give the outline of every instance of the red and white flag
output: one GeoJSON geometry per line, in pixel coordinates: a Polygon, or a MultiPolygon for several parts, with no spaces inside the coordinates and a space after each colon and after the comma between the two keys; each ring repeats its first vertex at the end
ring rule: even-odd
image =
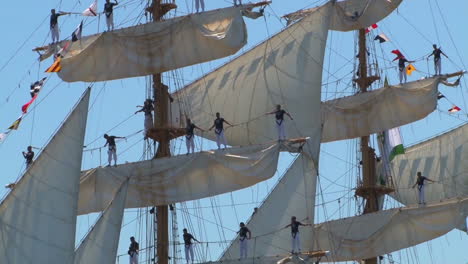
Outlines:
{"type": "Polygon", "coordinates": [[[376,24],[374,24],[366,28],[366,33],[368,33],[372,30],[377,28],[379,26],[376,24]]]}
{"type": "Polygon", "coordinates": [[[459,107],[454,105],[453,107],[448,110],[450,113],[455,113],[461,111],[461,107],[460,109],[459,107]]]}
{"type": "Polygon", "coordinates": [[[83,11],[82,14],[84,16],[97,16],[97,0],[95,0],[90,6],[90,7],[83,11]]]}

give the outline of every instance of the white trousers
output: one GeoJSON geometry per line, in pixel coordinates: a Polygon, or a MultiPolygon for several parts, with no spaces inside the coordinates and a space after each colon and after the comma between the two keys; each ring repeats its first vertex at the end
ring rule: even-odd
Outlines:
{"type": "Polygon", "coordinates": [[[108,152],[108,164],[111,165],[112,157],[114,160],[114,164],[118,163],[117,162],[117,160],[116,147],[109,147],[108,152]]]}
{"type": "Polygon", "coordinates": [[[300,239],[299,233],[294,234],[296,235],[292,234],[291,233],[291,237],[292,251],[293,253],[297,253],[301,252],[300,239]]]}
{"type": "Polygon", "coordinates": [[[247,238],[243,239],[245,240],[240,240],[240,257],[241,259],[246,258],[247,258],[247,250],[248,246],[247,242],[247,238]]]}
{"type": "Polygon", "coordinates": [[[424,204],[425,202],[424,188],[425,188],[423,184],[420,189],[419,185],[418,188],[419,200],[419,204],[424,204]]]}
{"type": "Polygon", "coordinates": [[[189,244],[191,245],[185,245],[185,255],[187,263],[188,264],[189,264],[191,260],[192,264],[194,261],[193,244],[189,244]]]}
{"type": "Polygon", "coordinates": [[[435,75],[441,75],[441,59],[436,60],[434,61],[435,75]]]}
{"type": "Polygon", "coordinates": [[[50,30],[51,31],[52,43],[58,42],[59,40],[59,29],[57,24],[55,27],[51,27],[50,30]]]}
{"type": "Polygon", "coordinates": [[[221,145],[224,145],[225,148],[227,144],[226,145],[226,140],[224,134],[224,130],[220,131],[222,132],[216,133],[215,132],[216,136],[216,140],[218,148],[219,150],[221,147],[221,145]]]}
{"type": "Polygon", "coordinates": [[[241,0],[234,0],[234,5],[237,5],[237,1],[239,1],[239,4],[242,4],[241,0]]]}
{"type": "Polygon", "coordinates": [[[132,264],[138,264],[138,253],[134,253],[133,255],[130,255],[129,259],[129,263],[132,264]]]}
{"type": "Polygon", "coordinates": [[[190,152],[191,149],[193,154],[194,152],[195,147],[194,140],[194,135],[190,136],[186,136],[186,143],[187,153],[191,153],[190,152]]]}
{"type": "Polygon", "coordinates": [[[144,130],[145,138],[147,134],[152,127],[153,129],[153,119],[151,114],[145,114],[144,125],[144,130]]]}
{"type": "Polygon", "coordinates": [[[108,18],[106,15],[106,22],[108,31],[114,30],[113,14],[113,12],[108,18]]]}
{"type": "Polygon", "coordinates": [[[204,0],[195,0],[195,5],[197,14],[199,11],[199,10],[200,5],[203,12],[205,11],[205,5],[204,0]]]}
{"type": "Polygon", "coordinates": [[[406,83],[407,81],[406,68],[402,70],[399,70],[399,75],[400,83],[406,83]]]}
{"type": "Polygon", "coordinates": [[[284,119],[280,124],[278,120],[277,119],[276,124],[276,125],[278,133],[278,139],[281,140],[285,140],[286,138],[284,122],[284,119]]]}

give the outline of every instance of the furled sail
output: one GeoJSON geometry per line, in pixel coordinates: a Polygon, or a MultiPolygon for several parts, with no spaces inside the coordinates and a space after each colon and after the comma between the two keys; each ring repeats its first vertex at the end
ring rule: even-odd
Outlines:
{"type": "Polygon", "coordinates": [[[327,222],[317,225],[315,229],[315,238],[316,248],[330,251],[330,255],[326,261],[334,262],[341,261],[347,261],[365,259],[382,255],[413,246],[434,239],[443,235],[456,228],[467,230],[465,220],[468,215],[468,198],[446,201],[421,207],[398,208],[384,211],[327,222]]]}
{"type": "Polygon", "coordinates": [[[437,105],[438,85],[441,78],[428,78],[428,79],[407,83],[402,85],[388,86],[372,91],[338,99],[327,101],[322,104],[322,121],[324,124],[322,136],[322,142],[328,142],[365,136],[413,122],[423,118],[435,110],[437,105]]]}
{"type": "MultiPolygon", "coordinates": [[[[390,14],[401,4],[402,0],[393,0],[389,1],[375,0],[349,0],[347,1],[336,2],[335,7],[332,14],[332,18],[330,26],[330,30],[344,31],[348,31],[365,28],[385,18],[390,14]]],[[[301,10],[284,16],[288,21],[289,24],[300,19],[315,11],[316,7],[311,9],[301,10]]]]}
{"type": "Polygon", "coordinates": [[[468,197],[468,123],[451,131],[413,146],[405,149],[405,154],[396,156],[391,165],[394,184],[396,188],[395,193],[391,194],[396,200],[406,205],[418,203],[418,190],[411,188],[416,181],[418,171],[422,172],[422,175],[438,182],[429,184],[425,182],[425,198],[426,202],[435,202],[456,197],[468,197]]]}
{"type": "Polygon", "coordinates": [[[0,253],[3,263],[43,263],[60,264],[73,262],[75,243],[76,218],[79,182],[83,145],[87,116],[90,90],[88,89],[74,109],[38,157],[32,164],[0,205],[0,253]]]}
{"type": "Polygon", "coordinates": [[[72,42],[61,62],[62,69],[58,74],[61,79],[67,82],[83,81],[87,82],[104,81],[141,76],[172,70],[224,57],[236,53],[247,41],[247,32],[241,13],[242,7],[232,7],[179,17],[159,22],[155,22],[98,34],[82,38],[80,41],[72,42]]]}
{"type": "Polygon", "coordinates": [[[78,208],[78,214],[103,211],[112,199],[115,192],[126,178],[130,178],[128,195],[133,198],[126,201],[126,208],[135,208],[169,204],[208,197],[245,188],[273,177],[276,172],[280,148],[280,144],[262,145],[227,149],[215,151],[206,151],[198,153],[125,164],[114,167],[98,168],[83,172],[81,178],[78,208]]]}
{"type": "MultiPolygon", "coordinates": [[[[315,167],[312,159],[306,154],[300,154],[263,203],[253,215],[246,225],[252,232],[252,238],[248,243],[248,253],[250,264],[253,257],[255,260],[260,257],[268,259],[288,255],[291,250],[291,232],[289,228],[285,229],[284,227],[291,222],[291,217],[296,216],[298,221],[305,223],[312,223],[314,218],[315,197],[317,169],[315,167]]],[[[239,238],[236,238],[228,249],[224,253],[221,258],[222,262],[239,259],[239,238]]],[[[304,251],[312,250],[312,228],[308,227],[300,227],[300,231],[302,247],[304,251]]]]}
{"type": "Polygon", "coordinates": [[[85,238],[75,252],[74,264],[80,264],[98,263],[101,264],[115,264],[120,234],[124,212],[128,186],[128,181],[126,179],[116,193],[113,199],[85,238]]]}

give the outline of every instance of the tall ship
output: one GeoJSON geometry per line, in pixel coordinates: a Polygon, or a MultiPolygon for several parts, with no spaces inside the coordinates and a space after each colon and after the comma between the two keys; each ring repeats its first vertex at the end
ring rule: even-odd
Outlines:
{"type": "Polygon", "coordinates": [[[438,1],[368,0],[220,2],[197,0],[129,0],[62,3],[34,3],[25,8],[14,2],[10,6],[33,13],[45,10],[47,16],[30,16],[32,24],[40,22],[31,34],[17,29],[7,40],[24,39],[2,58],[0,70],[9,89],[0,97],[4,130],[0,132],[0,152],[4,189],[0,209],[0,263],[160,263],[262,264],[309,263],[463,263],[467,261],[468,173],[468,128],[467,101],[465,36],[461,36],[464,3],[445,5],[438,1]]]}

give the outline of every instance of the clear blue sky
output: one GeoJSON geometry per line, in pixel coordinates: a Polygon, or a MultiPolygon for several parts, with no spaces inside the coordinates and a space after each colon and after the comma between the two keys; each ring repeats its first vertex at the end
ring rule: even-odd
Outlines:
{"type": "MultiPolygon", "coordinates": [[[[466,33],[468,2],[464,0],[441,1],[433,0],[405,0],[398,10],[378,25],[377,33],[384,33],[391,39],[391,43],[377,44],[380,68],[385,69],[391,83],[396,83],[396,64],[389,62],[394,57],[389,52],[397,47],[411,60],[418,59],[430,52],[432,43],[438,43],[451,60],[443,59],[443,72],[450,72],[468,68],[468,37],[466,33]]],[[[0,61],[0,75],[2,82],[0,97],[0,129],[6,129],[20,114],[20,108],[29,98],[29,83],[47,75],[42,72],[51,64],[50,59],[40,64],[31,49],[49,42],[48,29],[49,12],[51,8],[65,11],[80,12],[89,6],[91,0],[72,1],[46,0],[42,1],[8,1],[3,4],[1,20],[3,37],[0,61]]],[[[23,121],[18,131],[14,131],[7,140],[0,145],[1,174],[0,187],[15,180],[24,169],[24,160],[21,153],[28,145],[42,147],[88,85],[84,83],[65,84],[54,74],[44,88],[29,114],[23,121]]],[[[120,126],[113,128],[134,113],[136,105],[141,104],[145,97],[145,78],[135,78],[95,84],[92,94],[92,101],[85,143],[89,144],[111,129],[110,133],[122,136],[130,135],[143,128],[143,115],[133,116],[120,126]]],[[[192,233],[202,241],[218,241],[233,238],[239,221],[245,221],[277,181],[277,177],[249,189],[211,199],[186,203],[187,208],[222,205],[215,214],[211,208],[197,210],[197,216],[203,215],[204,221],[179,211],[179,232],[186,225],[189,217],[195,227],[192,233]],[[211,223],[222,213],[222,227],[211,223]]],[[[317,207],[317,222],[323,221],[325,209],[329,218],[354,215],[356,207],[351,190],[355,186],[357,170],[349,164],[356,162],[356,141],[346,141],[322,145],[320,165],[320,185],[326,201],[332,201],[325,207],[317,207]],[[337,201],[340,197],[340,210],[337,201]]],[[[420,141],[459,125],[467,122],[468,94],[466,81],[462,80],[462,87],[453,88],[441,86],[440,90],[450,101],[440,100],[438,109],[427,118],[402,128],[405,146],[420,141]],[[447,110],[455,103],[464,110],[458,114],[448,115],[447,110]]],[[[347,62],[354,59],[354,33],[330,32],[329,37],[325,69],[344,78],[339,82],[324,72],[324,83],[335,82],[323,87],[323,100],[351,94],[350,82],[352,66],[347,62]]],[[[466,234],[454,230],[448,235],[417,247],[393,254],[398,263],[468,263],[466,248],[468,242],[466,234]]],[[[265,19],[247,20],[249,39],[244,51],[281,29],[284,25],[279,16],[306,7],[312,7],[325,1],[300,0],[288,1],[276,0],[266,11],[265,19]]],[[[123,27],[145,22],[145,18],[140,16],[145,1],[137,0],[120,1],[121,7],[115,10],[116,26],[123,27]]],[[[135,221],[137,210],[132,210],[125,218],[119,253],[125,253],[128,246],[128,237],[134,235],[145,245],[145,235],[140,227],[144,225],[146,218],[135,221]]],[[[142,136],[137,135],[118,143],[120,152],[119,162],[141,160],[143,151],[142,136]]],[[[226,61],[226,59],[193,67],[179,71],[185,84],[226,61]]],[[[73,15],[60,18],[61,37],[69,36],[83,18],[73,15]]],[[[77,242],[84,235],[95,219],[94,215],[79,217],[77,242]]],[[[99,152],[85,152],[83,169],[101,165],[99,152]]],[[[88,19],[83,34],[91,34],[104,29],[105,23],[101,16],[101,21],[88,19]]],[[[409,78],[414,80],[424,76],[433,67],[422,60],[414,64],[419,71],[409,78]]],[[[192,0],[178,0],[180,16],[192,10],[192,0]]],[[[228,1],[206,0],[207,9],[214,9],[230,5],[228,1]]],[[[223,247],[219,244],[210,244],[208,259],[216,259],[223,247]]],[[[282,154],[279,174],[289,165],[292,157],[288,154],[282,154]]],[[[174,144],[175,153],[185,152],[185,147],[179,139],[174,144]]],[[[197,150],[210,148],[212,143],[197,141],[197,150]]],[[[102,138],[88,146],[92,148],[105,144],[102,138]]],[[[172,89],[176,88],[172,79],[165,79],[172,89]]],[[[197,256],[201,256],[202,249],[197,248],[197,256]]],[[[100,11],[104,1],[100,0],[98,5],[100,11]]],[[[323,203],[321,193],[317,203],[323,203]]],[[[196,210],[186,209],[194,215],[196,210]]],[[[1,195],[5,194],[6,190],[0,189],[1,195]]],[[[389,202],[389,206],[395,206],[395,202],[389,202]]]]}

